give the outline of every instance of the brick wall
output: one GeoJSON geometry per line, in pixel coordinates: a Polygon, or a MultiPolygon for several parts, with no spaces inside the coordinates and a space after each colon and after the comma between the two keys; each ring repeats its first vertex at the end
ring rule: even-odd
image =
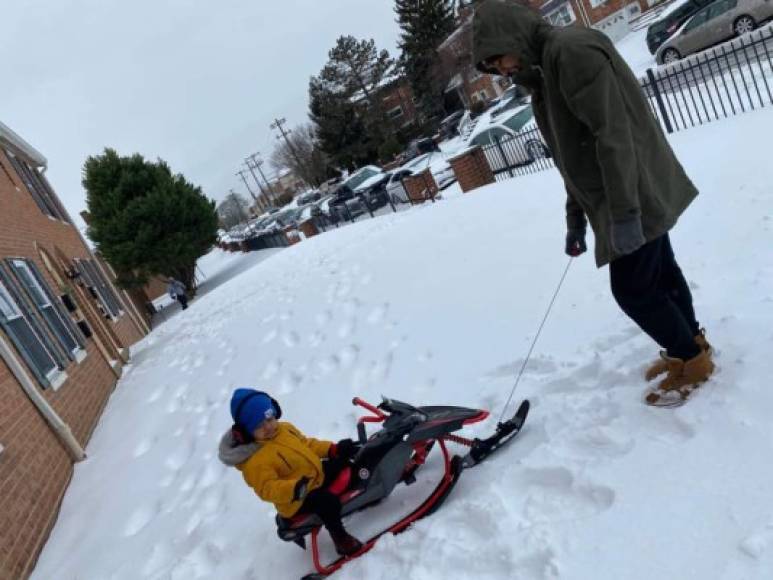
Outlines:
{"type": "MultiPolygon", "coordinates": [[[[630,0],[608,0],[604,3],[596,7],[592,7],[590,0],[573,0],[578,3],[581,2],[592,23],[596,23],[602,20],[612,14],[627,7],[631,3],[630,0]]],[[[648,10],[649,6],[646,0],[636,0],[642,12],[648,10]]]]}
{"type": "Polygon", "coordinates": [[[495,178],[482,150],[478,145],[450,159],[449,162],[457,178],[459,184],[463,192],[467,192],[479,187],[495,182],[495,178]]]}
{"type": "Polygon", "coordinates": [[[420,174],[408,176],[403,179],[403,184],[406,190],[408,197],[414,202],[423,202],[435,197],[439,191],[439,189],[434,178],[429,169],[427,169],[420,174]]]}
{"type": "Polygon", "coordinates": [[[416,107],[413,101],[414,94],[409,85],[403,84],[396,84],[383,91],[381,95],[382,103],[381,102],[382,110],[386,113],[394,109],[399,106],[402,110],[402,115],[393,119],[396,124],[401,127],[413,123],[417,122],[417,112],[416,107]]]}
{"type": "MultiPolygon", "coordinates": [[[[28,398],[4,362],[0,358],[0,442],[5,448],[0,455],[0,580],[27,578],[56,518],[61,499],[72,473],[71,457],[28,398]]],[[[85,302],[87,293],[81,289],[71,292],[79,308],[76,314],[86,320],[94,332],[94,336],[86,340],[85,357],[81,362],[71,362],[65,370],[67,379],[56,391],[49,389],[42,390],[44,396],[55,411],[71,429],[77,440],[85,447],[117,380],[117,374],[108,361],[115,358],[117,347],[127,347],[142,337],[140,330],[127,313],[116,321],[101,321],[94,305],[85,302]]],[[[14,170],[4,151],[0,148],[0,258],[12,257],[25,258],[35,263],[46,283],[56,296],[65,284],[74,284],[65,275],[66,264],[74,258],[89,259],[94,258],[72,224],[50,218],[43,214],[14,170]]],[[[2,338],[12,346],[11,342],[3,333],[2,338]]]]}

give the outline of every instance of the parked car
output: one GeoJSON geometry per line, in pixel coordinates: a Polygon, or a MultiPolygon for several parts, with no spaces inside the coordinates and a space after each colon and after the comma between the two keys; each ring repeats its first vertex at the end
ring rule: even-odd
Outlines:
{"type": "Polygon", "coordinates": [[[365,189],[380,179],[383,174],[382,170],[378,166],[369,165],[361,168],[353,173],[340,185],[336,191],[336,193],[343,188],[348,188],[354,193],[365,189]]]}
{"type": "Polygon", "coordinates": [[[658,19],[648,27],[646,38],[646,43],[651,54],[655,55],[659,47],[669,38],[693,15],[699,10],[709,4],[712,0],[677,0],[674,4],[665,9],[658,19]]]}
{"type": "Polygon", "coordinates": [[[439,134],[442,139],[449,139],[459,134],[458,124],[464,115],[465,111],[462,109],[451,114],[441,121],[439,127],[439,134]]]}
{"type": "Polygon", "coordinates": [[[402,163],[405,163],[423,154],[429,153],[433,151],[439,151],[439,147],[432,138],[421,138],[419,139],[415,139],[411,141],[404,152],[399,157],[402,163]]]}
{"type": "Polygon", "coordinates": [[[391,171],[383,174],[382,178],[362,193],[362,195],[368,207],[371,211],[383,207],[389,203],[389,199],[386,187],[391,177],[391,171]]]}
{"type": "Polygon", "coordinates": [[[478,125],[469,138],[468,145],[488,146],[508,138],[520,137],[513,147],[507,147],[508,161],[513,164],[525,164],[533,162],[537,159],[551,157],[551,152],[538,131],[529,132],[527,137],[524,132],[536,128],[531,104],[520,106],[504,114],[489,119],[484,123],[478,125]]]}
{"type": "Polygon", "coordinates": [[[388,181],[385,185],[386,191],[393,203],[405,203],[410,201],[406,190],[402,182],[405,177],[421,173],[427,169],[429,169],[439,189],[442,190],[454,183],[457,177],[447,160],[446,154],[436,151],[415,158],[392,172],[388,181]]]}
{"type": "Polygon", "coordinates": [[[331,215],[334,215],[337,221],[347,221],[351,219],[355,219],[368,211],[360,196],[356,196],[348,199],[336,198],[330,202],[331,215]]]}
{"type": "Polygon", "coordinates": [[[496,115],[501,114],[506,111],[528,103],[530,100],[528,93],[521,87],[517,85],[511,85],[494,103],[490,110],[490,115],[496,115]]]}
{"type": "Polygon", "coordinates": [[[656,54],[656,61],[661,64],[667,64],[733,37],[748,33],[755,29],[758,24],[773,18],[773,0],[716,0],[696,13],[685,22],[680,29],[659,48],[656,54]]]}
{"type": "Polygon", "coordinates": [[[322,194],[318,191],[309,191],[311,192],[306,192],[298,196],[297,201],[297,206],[305,205],[317,201],[321,198],[322,194]]]}

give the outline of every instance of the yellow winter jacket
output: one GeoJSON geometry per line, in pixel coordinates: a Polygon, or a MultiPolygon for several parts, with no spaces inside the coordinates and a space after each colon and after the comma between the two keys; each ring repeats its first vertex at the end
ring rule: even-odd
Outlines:
{"type": "Polygon", "coordinates": [[[321,459],[328,456],[332,442],[308,438],[288,422],[279,422],[276,436],[272,440],[260,441],[260,448],[243,463],[237,465],[247,483],[261,499],[274,504],[281,517],[292,517],[300,508],[302,501],[293,501],[295,484],[303,477],[309,478],[307,490],[311,491],[321,486],[324,479],[321,459]]]}

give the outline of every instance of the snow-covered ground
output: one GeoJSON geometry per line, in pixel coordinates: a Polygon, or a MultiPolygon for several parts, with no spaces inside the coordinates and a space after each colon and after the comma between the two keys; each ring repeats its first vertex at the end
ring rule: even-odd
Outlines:
{"type": "MultiPolygon", "coordinates": [[[[311,569],[309,554],[276,538],[271,507],[257,499],[237,472],[218,463],[215,445],[230,424],[228,401],[233,388],[252,385],[271,391],[281,402],[287,417],[308,434],[334,439],[354,435],[357,412],[349,402],[355,394],[377,402],[381,393],[418,404],[458,404],[492,409],[494,418],[470,431],[474,435],[492,430],[567,260],[563,253],[563,188],[555,170],[502,182],[464,195],[332,231],[277,252],[202,295],[139,344],[74,475],[57,523],[33,575],[34,580],[160,580],[297,578],[311,569]]],[[[489,462],[466,473],[443,508],[405,534],[387,539],[335,576],[343,579],[592,579],[767,580],[773,569],[773,505],[770,500],[773,392],[773,194],[769,142],[773,113],[769,108],[669,137],[702,193],[672,233],[677,256],[694,291],[698,315],[717,351],[718,373],[680,410],[654,409],[641,404],[643,370],[658,350],[616,307],[608,289],[608,271],[595,269],[590,253],[574,262],[514,398],[531,398],[533,412],[519,440],[489,462]]],[[[399,489],[374,512],[364,512],[350,522],[351,532],[364,536],[395,513],[409,510],[437,473],[430,465],[417,486],[399,489]]],[[[216,254],[208,256],[207,279],[257,256],[216,254]]]]}
{"type": "Polygon", "coordinates": [[[656,69],[657,65],[654,55],[650,54],[646,42],[646,35],[647,31],[646,27],[637,31],[633,31],[617,42],[615,46],[621,55],[626,61],[636,76],[640,78],[644,76],[648,68],[656,69]]]}

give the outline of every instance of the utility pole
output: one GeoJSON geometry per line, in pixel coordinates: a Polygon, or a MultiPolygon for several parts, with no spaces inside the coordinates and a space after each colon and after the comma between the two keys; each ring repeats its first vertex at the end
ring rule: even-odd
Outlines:
{"type": "MultiPolygon", "coordinates": [[[[254,201],[257,203],[258,198],[250,187],[246,178],[244,170],[241,170],[236,173],[236,175],[240,176],[254,201]]],[[[262,193],[264,194],[262,186],[260,188],[262,193]]]]}
{"type": "Polygon", "coordinates": [[[256,152],[249,156],[246,160],[247,165],[251,172],[253,168],[257,169],[265,182],[268,188],[272,202],[275,201],[276,196],[270,183],[263,172],[262,167],[265,162],[260,156],[260,152],[256,152]],[[252,165],[250,165],[250,161],[252,161],[252,165]]]}
{"type": "MultiPolygon", "coordinates": [[[[285,117],[280,119],[275,119],[274,123],[270,124],[270,129],[276,129],[280,132],[281,136],[287,144],[293,156],[297,163],[299,168],[303,168],[304,164],[301,162],[296,150],[290,141],[288,136],[291,130],[285,130],[283,126],[287,123],[285,117]]],[[[278,135],[276,139],[281,139],[278,135]]]]}

